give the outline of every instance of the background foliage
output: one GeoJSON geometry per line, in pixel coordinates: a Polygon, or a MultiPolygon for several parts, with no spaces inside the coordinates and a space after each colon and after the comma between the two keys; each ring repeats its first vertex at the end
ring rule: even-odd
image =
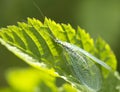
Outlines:
{"type": "MultiPolygon", "coordinates": [[[[119,59],[120,52],[120,48],[119,50],[120,45],[119,40],[120,34],[119,30],[120,30],[120,5],[120,1],[118,0],[99,0],[101,1],[95,0],[91,0],[93,1],[87,0],[42,0],[37,0],[35,1],[41,9],[45,16],[46,16],[58,22],[69,23],[75,27],[76,29],[76,25],[80,25],[81,27],[85,29],[95,38],[100,35],[104,39],[108,42],[114,51],[116,55],[119,62],[120,62],[120,57],[119,59]]],[[[0,27],[4,27],[8,25],[16,24],[18,20],[19,21],[26,21],[26,18],[29,17],[34,17],[41,20],[43,18],[37,9],[34,5],[32,0],[0,0],[0,27]]],[[[0,51],[0,76],[0,85],[4,86],[6,84],[4,80],[3,74],[5,70],[10,68],[11,67],[18,67],[16,66],[23,67],[28,67],[28,65],[20,60],[13,55],[12,53],[7,51],[6,48],[5,48],[0,45],[0,48],[2,48],[0,51]]],[[[120,63],[118,63],[118,67],[119,65],[120,63]]]]}

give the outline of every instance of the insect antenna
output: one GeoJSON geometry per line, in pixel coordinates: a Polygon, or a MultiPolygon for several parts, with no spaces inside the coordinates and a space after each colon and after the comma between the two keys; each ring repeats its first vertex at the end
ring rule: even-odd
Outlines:
{"type": "Polygon", "coordinates": [[[34,0],[32,0],[33,4],[39,12],[43,19],[45,18],[45,16],[41,9],[38,5],[34,0]]]}

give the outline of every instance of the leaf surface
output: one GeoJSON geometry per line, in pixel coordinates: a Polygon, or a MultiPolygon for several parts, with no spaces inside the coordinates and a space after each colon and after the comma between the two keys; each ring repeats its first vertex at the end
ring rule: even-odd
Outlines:
{"type": "MultiPolygon", "coordinates": [[[[64,79],[68,82],[74,85],[79,89],[83,88],[85,86],[83,85],[82,85],[73,79],[76,79],[75,75],[71,77],[72,74],[67,63],[67,59],[65,58],[63,53],[64,49],[60,48],[62,47],[58,45],[51,36],[54,36],[55,38],[60,40],[64,42],[68,42],[77,46],[87,51],[100,59],[104,61],[111,66],[113,70],[116,70],[116,66],[117,62],[115,57],[111,50],[109,46],[102,40],[97,40],[96,44],[95,45],[93,40],[88,33],[87,33],[82,29],[79,26],[77,30],[73,29],[70,24],[66,25],[67,24],[59,24],[49,19],[45,18],[44,24],[39,21],[40,20],[28,18],[28,22],[26,23],[18,22],[18,25],[16,26],[9,26],[6,28],[4,28],[0,29],[0,43],[10,50],[12,52],[24,61],[33,66],[41,70],[48,69],[54,69],[55,72],[53,73],[52,74],[60,77],[64,79]],[[107,55],[103,54],[105,53],[109,54],[107,55]]],[[[106,76],[110,73],[106,70],[104,69],[100,70],[102,71],[104,76],[106,76]],[[107,73],[107,74],[105,73],[106,71],[107,73]]]]}

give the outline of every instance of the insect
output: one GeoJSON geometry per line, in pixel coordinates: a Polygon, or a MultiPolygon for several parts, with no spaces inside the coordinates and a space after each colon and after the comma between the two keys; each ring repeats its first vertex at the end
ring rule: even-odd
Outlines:
{"type": "MultiPolygon", "coordinates": [[[[102,83],[101,73],[99,69],[94,62],[95,62],[99,64],[105,68],[109,70],[111,70],[111,67],[109,66],[105,63],[92,55],[86,51],[79,47],[70,43],[61,41],[62,40],[57,39],[51,34],[44,32],[45,33],[55,42],[60,45],[63,49],[64,55],[67,60],[68,65],[72,66],[71,67],[71,75],[77,79],[78,83],[80,83],[86,86],[89,90],[96,91],[100,90],[102,83]]],[[[39,7],[35,5],[39,10],[43,17],[44,17],[44,16],[39,7]]],[[[49,29],[50,31],[50,28],[49,29]]]]}
{"type": "Polygon", "coordinates": [[[48,32],[43,32],[46,34],[55,42],[63,48],[64,55],[67,60],[67,64],[72,67],[70,67],[71,69],[71,75],[76,78],[78,82],[86,86],[88,89],[97,91],[101,88],[102,82],[101,72],[100,71],[98,67],[94,62],[95,62],[99,64],[105,68],[109,70],[111,70],[110,66],[109,66],[105,63],[92,55],[86,51],[79,47],[70,43],[61,41],[62,40],[57,40],[59,39],[55,38],[53,34],[49,34],[48,32]]]}
{"type": "Polygon", "coordinates": [[[67,56],[68,64],[72,66],[71,68],[72,72],[71,71],[72,76],[74,76],[80,83],[84,85],[91,90],[93,90],[98,91],[101,87],[102,82],[100,70],[99,69],[95,64],[89,57],[85,55],[81,52],[80,53],[79,48],[69,43],[60,41],[61,40],[57,40],[57,43],[61,45],[64,49],[65,54],[66,58],[67,56]]]}

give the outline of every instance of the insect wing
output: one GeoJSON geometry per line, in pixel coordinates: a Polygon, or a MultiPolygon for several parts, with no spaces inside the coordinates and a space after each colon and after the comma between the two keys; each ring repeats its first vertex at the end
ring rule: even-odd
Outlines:
{"type": "Polygon", "coordinates": [[[81,83],[87,87],[87,88],[97,91],[101,88],[101,83],[102,79],[101,78],[101,74],[99,69],[94,63],[94,62],[83,54],[82,53],[74,52],[74,50],[66,49],[65,56],[67,57],[68,63],[71,67],[72,68],[71,71],[72,69],[71,75],[77,79],[79,83],[81,83]]]}

